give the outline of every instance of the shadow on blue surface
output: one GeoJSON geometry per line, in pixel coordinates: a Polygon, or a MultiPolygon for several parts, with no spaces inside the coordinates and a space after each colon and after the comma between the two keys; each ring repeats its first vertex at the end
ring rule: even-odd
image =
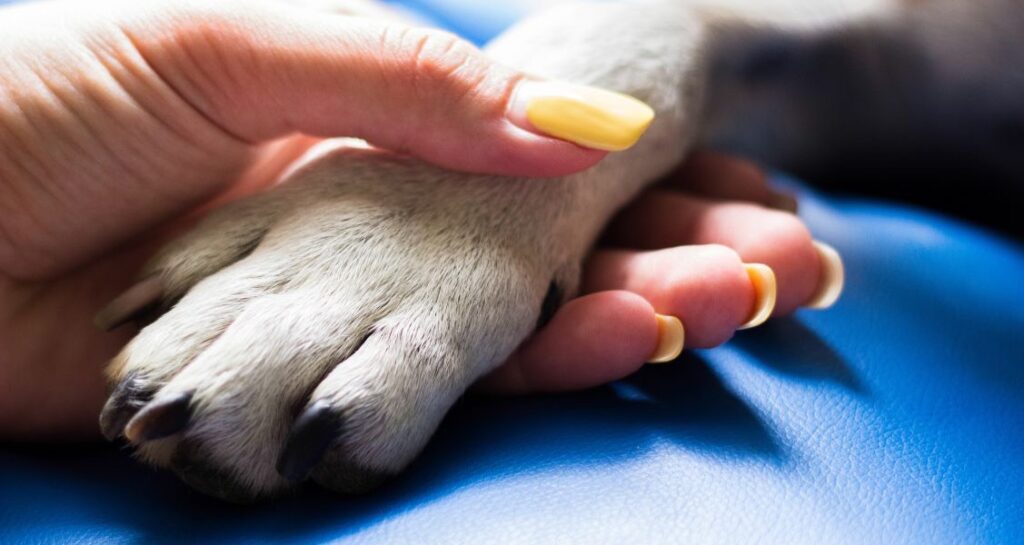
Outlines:
{"type": "MultiPolygon", "coordinates": [[[[135,543],[323,542],[348,537],[360,542],[447,542],[459,535],[477,538],[534,527],[550,538],[568,529],[593,528],[586,543],[617,542],[606,528],[648,527],[647,543],[674,543],[679,536],[725,536],[724,541],[746,542],[771,529],[789,543],[875,543],[897,534],[906,543],[1013,543],[1024,507],[1019,491],[1024,479],[1024,355],[1024,286],[1024,255],[1019,246],[982,231],[911,209],[852,200],[825,199],[802,189],[802,214],[820,238],[836,245],[848,263],[845,298],[829,312],[804,312],[740,334],[722,348],[688,353],[672,365],[649,367],[624,381],[578,394],[509,399],[471,398],[461,401],[411,471],[375,495],[346,499],[310,487],[289,498],[248,507],[229,506],[192,492],[170,475],[146,469],[113,448],[0,448],[0,543],[116,542],[135,543]],[[582,512],[603,514],[581,526],[570,522],[582,512]]],[[[536,544],[538,538],[523,532],[508,541],[536,544]]]]}
{"type": "MultiPolygon", "coordinates": [[[[111,448],[75,448],[60,452],[42,448],[8,448],[0,454],[0,468],[21,467],[17,475],[5,475],[5,484],[34,494],[20,499],[43,511],[59,507],[61,524],[73,524],[76,519],[101,527],[114,526],[141,543],[177,543],[185,539],[215,542],[240,533],[293,542],[343,536],[411,508],[419,508],[458,490],[516,475],[567,464],[597,467],[640,455],[651,442],[670,441],[679,447],[726,458],[757,457],[775,466],[785,464],[785,455],[770,430],[746,404],[732,393],[699,356],[687,353],[674,364],[649,368],[619,383],[577,394],[513,399],[468,398],[453,411],[424,455],[404,476],[371,496],[349,499],[307,487],[291,498],[245,507],[231,506],[194,493],[168,474],[151,471],[127,460],[128,453],[111,448]]],[[[793,320],[771,330],[806,340],[814,335],[793,320]]],[[[0,504],[17,500],[4,496],[0,504]]],[[[16,509],[31,509],[23,503],[16,509]]],[[[819,376],[831,377],[832,370],[819,376]]]]}
{"type": "Polygon", "coordinates": [[[866,389],[859,381],[846,360],[835,350],[812,330],[793,317],[772,320],[757,328],[745,332],[733,339],[733,346],[749,354],[758,354],[756,361],[776,372],[813,381],[818,380],[832,381],[860,395],[867,395],[866,389]]]}

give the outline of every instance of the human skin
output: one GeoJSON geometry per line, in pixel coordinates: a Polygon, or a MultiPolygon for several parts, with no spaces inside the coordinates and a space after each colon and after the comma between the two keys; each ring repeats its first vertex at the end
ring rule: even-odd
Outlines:
{"type": "MultiPolygon", "coordinates": [[[[210,7],[201,3],[143,4],[90,3],[88,9],[59,3],[7,8],[0,27],[0,159],[0,437],[33,440],[98,438],[96,417],[106,395],[102,366],[137,332],[131,324],[106,333],[91,325],[96,311],[132,283],[137,270],[160,245],[211,208],[272,186],[291,163],[322,136],[361,136],[380,146],[454,169],[542,177],[587,168],[606,153],[500,124],[521,75],[493,64],[469,46],[443,34],[428,34],[392,23],[372,23],[272,2],[241,2],[210,7]]],[[[694,303],[680,307],[689,346],[711,346],[725,341],[738,326],[716,314],[712,299],[752,304],[753,288],[728,260],[768,264],[778,275],[778,315],[804,304],[815,288],[820,274],[807,231],[793,215],[766,207],[781,203],[755,166],[706,152],[697,156],[662,187],[648,192],[612,226],[607,238],[619,249],[595,251],[584,274],[584,295],[562,307],[547,327],[528,340],[503,367],[481,382],[481,390],[508,393],[586,388],[625,376],[643,365],[658,343],[655,300],[638,281],[684,262],[686,270],[656,296],[694,303]]]]}

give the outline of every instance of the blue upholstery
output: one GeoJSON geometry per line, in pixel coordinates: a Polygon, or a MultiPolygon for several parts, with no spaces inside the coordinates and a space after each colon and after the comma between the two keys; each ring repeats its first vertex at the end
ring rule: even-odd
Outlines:
{"type": "Polygon", "coordinates": [[[626,381],[579,394],[510,399],[468,399],[454,411],[424,455],[402,479],[370,497],[350,499],[311,489],[284,501],[248,507],[229,506],[193,493],[170,475],[143,468],[112,447],[0,448],[0,543],[316,543],[339,540],[361,543],[787,543],[1022,543],[1024,512],[1024,251],[1020,246],[956,221],[901,206],[819,195],[797,185],[802,197],[801,213],[818,237],[837,246],[847,262],[848,284],[843,300],[829,312],[805,312],[738,335],[722,348],[688,353],[674,365],[649,367],[626,381]]]}

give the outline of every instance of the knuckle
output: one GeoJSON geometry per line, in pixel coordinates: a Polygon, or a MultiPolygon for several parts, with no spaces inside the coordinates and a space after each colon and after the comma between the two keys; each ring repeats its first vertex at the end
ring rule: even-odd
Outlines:
{"type": "Polygon", "coordinates": [[[425,94],[434,95],[439,89],[457,97],[467,94],[477,85],[484,74],[475,61],[478,56],[476,48],[471,44],[451,33],[439,30],[410,27],[403,27],[400,31],[389,33],[400,58],[401,71],[414,94],[421,96],[425,94]]]}
{"type": "Polygon", "coordinates": [[[800,219],[786,212],[772,211],[763,216],[758,225],[758,233],[745,240],[741,252],[748,261],[768,264],[775,273],[779,291],[775,311],[776,315],[787,313],[808,297],[816,284],[820,265],[810,232],[800,219]]]}

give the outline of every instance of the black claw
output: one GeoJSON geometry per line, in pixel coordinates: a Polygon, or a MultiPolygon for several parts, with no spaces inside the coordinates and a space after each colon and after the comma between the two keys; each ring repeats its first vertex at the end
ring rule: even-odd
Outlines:
{"type": "Polygon", "coordinates": [[[190,403],[192,398],[192,391],[167,397],[151,402],[139,411],[127,424],[125,430],[125,435],[132,443],[140,443],[165,437],[179,432],[187,426],[191,417],[190,403]]]}
{"type": "Polygon", "coordinates": [[[299,415],[291,429],[284,448],[276,467],[279,474],[289,481],[296,482],[303,480],[320,460],[339,435],[343,426],[343,419],[340,412],[332,407],[328,402],[320,400],[314,403],[299,415]]]}
{"type": "Polygon", "coordinates": [[[115,441],[121,436],[128,421],[144,406],[149,402],[155,392],[155,388],[147,385],[133,373],[130,374],[115,387],[100,414],[99,419],[100,431],[108,441],[115,441]]]}
{"type": "Polygon", "coordinates": [[[537,324],[537,329],[541,329],[548,324],[561,304],[563,297],[563,292],[560,286],[552,279],[547,292],[543,300],[537,324]]]}

